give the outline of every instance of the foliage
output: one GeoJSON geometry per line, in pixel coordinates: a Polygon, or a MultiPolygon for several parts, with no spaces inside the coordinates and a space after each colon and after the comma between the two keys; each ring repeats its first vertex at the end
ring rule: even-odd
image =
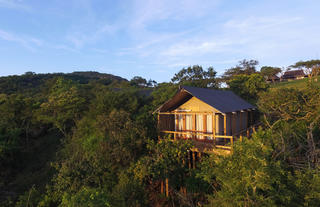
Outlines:
{"type": "Polygon", "coordinates": [[[51,89],[51,91],[46,102],[41,104],[41,118],[44,122],[51,123],[57,128],[65,135],[69,132],[72,126],[74,126],[76,120],[80,118],[81,113],[85,107],[85,99],[81,97],[78,85],[72,83],[72,81],[61,78],[59,78],[51,89]]]}
{"type": "Polygon", "coordinates": [[[146,179],[159,180],[168,178],[173,185],[176,181],[175,186],[179,184],[184,175],[186,170],[185,166],[182,161],[187,156],[187,152],[192,147],[191,143],[184,141],[178,141],[174,142],[169,139],[162,139],[157,143],[153,142],[155,141],[150,141],[147,146],[148,150],[151,152],[152,156],[147,156],[142,158],[137,164],[135,170],[134,168],[136,179],[142,180],[146,179]]]}
{"type": "Polygon", "coordinates": [[[243,59],[245,60],[239,61],[239,64],[234,67],[231,68],[226,70],[223,76],[223,79],[226,81],[235,76],[240,75],[250,75],[256,73],[256,66],[260,63],[256,60],[249,60],[243,59]]]}
{"type": "Polygon", "coordinates": [[[152,104],[153,110],[154,110],[171,98],[178,90],[178,86],[171,83],[161,83],[155,88],[157,89],[153,91],[151,95],[152,95],[153,101],[152,99],[152,104]]]}
{"type": "Polygon", "coordinates": [[[261,66],[260,72],[263,77],[267,77],[265,78],[273,81],[271,82],[274,82],[274,76],[277,76],[275,75],[281,72],[281,68],[278,67],[264,66],[262,68],[261,66]]]}
{"type": "Polygon", "coordinates": [[[61,204],[58,206],[65,207],[89,207],[102,206],[108,207],[112,206],[109,203],[108,198],[109,196],[101,189],[82,187],[78,192],[74,194],[70,194],[66,193],[63,196],[61,204]]]}
{"type": "Polygon", "coordinates": [[[317,206],[319,202],[320,182],[319,164],[320,110],[320,88],[313,82],[307,83],[304,89],[269,89],[264,80],[263,74],[274,69],[264,68],[259,75],[256,71],[257,61],[242,60],[236,67],[226,73],[228,86],[239,95],[253,103],[257,101],[259,109],[263,114],[264,130],[260,130],[250,139],[246,139],[241,143],[235,143],[231,156],[203,155],[197,169],[189,169],[186,161],[187,155],[192,148],[192,143],[185,140],[175,141],[168,138],[157,140],[156,117],[151,113],[176,93],[179,84],[193,85],[200,87],[218,87],[218,81],[212,67],[204,71],[200,65],[183,69],[173,77],[172,83],[157,83],[135,76],[130,82],[120,79],[111,80],[109,76],[93,72],[65,74],[37,74],[29,72],[21,76],[0,77],[0,206],[176,206],[202,206],[206,204],[213,206],[317,206]],[[160,182],[168,178],[169,183],[170,198],[160,194],[160,182]]]}
{"type": "Polygon", "coordinates": [[[241,143],[236,143],[234,147],[233,152],[230,156],[211,156],[202,166],[202,171],[200,175],[207,181],[212,183],[215,193],[209,197],[209,206],[304,206],[313,206],[319,201],[320,197],[318,193],[313,192],[317,189],[319,175],[318,171],[307,170],[303,172],[297,170],[292,172],[285,167],[281,161],[277,160],[274,154],[272,146],[264,144],[272,135],[271,131],[260,131],[250,140],[246,139],[241,143]],[[213,163],[211,168],[206,167],[208,163],[213,163]],[[312,182],[316,182],[317,184],[313,186],[312,182]]]}
{"type": "Polygon", "coordinates": [[[170,80],[174,83],[176,83],[182,85],[187,85],[196,87],[207,88],[216,88],[218,87],[218,83],[216,77],[217,72],[212,68],[214,67],[210,67],[206,70],[203,70],[202,66],[197,65],[193,65],[195,66],[184,68],[174,75],[174,77],[170,80]]]}
{"type": "Polygon", "coordinates": [[[301,61],[300,61],[291,66],[291,67],[296,68],[304,69],[304,70],[307,74],[309,78],[315,77],[315,81],[317,81],[317,77],[320,73],[320,60],[316,59],[317,60],[301,61]]]}
{"type": "Polygon", "coordinates": [[[233,78],[226,82],[228,83],[229,88],[241,97],[249,101],[254,102],[255,102],[258,96],[258,94],[262,92],[267,90],[268,86],[263,77],[259,74],[253,74],[249,75],[237,75],[233,76],[233,78]]]}
{"type": "Polygon", "coordinates": [[[293,156],[303,157],[302,161],[310,166],[319,166],[319,137],[320,109],[319,105],[320,97],[320,88],[314,84],[310,84],[307,88],[301,90],[290,88],[282,88],[269,91],[261,94],[258,104],[261,111],[265,113],[265,121],[270,128],[275,130],[282,129],[281,132],[286,129],[286,134],[278,134],[284,140],[279,146],[291,154],[294,152],[293,156]]]}
{"type": "Polygon", "coordinates": [[[157,85],[157,82],[153,80],[149,79],[151,80],[148,81],[145,79],[139,76],[137,76],[133,77],[130,81],[130,85],[134,86],[143,87],[153,87],[157,85]]]}

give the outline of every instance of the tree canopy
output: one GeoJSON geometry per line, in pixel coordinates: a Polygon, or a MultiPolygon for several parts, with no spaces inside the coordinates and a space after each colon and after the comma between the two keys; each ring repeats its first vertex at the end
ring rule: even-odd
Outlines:
{"type": "Polygon", "coordinates": [[[195,65],[194,66],[186,68],[184,68],[174,75],[174,77],[170,80],[174,83],[182,85],[186,85],[205,88],[217,88],[218,86],[218,82],[216,78],[217,73],[212,66],[205,70],[201,67],[203,66],[195,65]]]}

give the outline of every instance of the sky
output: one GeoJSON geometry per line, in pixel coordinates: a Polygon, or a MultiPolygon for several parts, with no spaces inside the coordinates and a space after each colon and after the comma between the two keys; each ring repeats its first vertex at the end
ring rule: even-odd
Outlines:
{"type": "Polygon", "coordinates": [[[300,60],[320,59],[320,0],[130,0],[0,0],[0,76],[23,74],[28,71],[43,73],[83,71],[95,71],[117,75],[129,79],[135,76],[140,76],[160,82],[168,81],[182,68],[194,65],[201,65],[205,69],[211,66],[221,75],[226,69],[235,66],[241,59],[254,59],[259,61],[259,66],[271,66],[286,67],[300,60]]]}

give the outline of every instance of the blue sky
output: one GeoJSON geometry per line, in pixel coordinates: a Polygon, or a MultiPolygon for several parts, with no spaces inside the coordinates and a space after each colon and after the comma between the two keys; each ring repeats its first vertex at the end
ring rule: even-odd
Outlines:
{"type": "Polygon", "coordinates": [[[197,64],[207,67],[212,66],[221,74],[228,68],[236,65],[239,60],[246,59],[258,59],[261,66],[265,65],[285,67],[300,60],[320,59],[320,1],[302,0],[198,0],[134,0],[130,1],[84,0],[0,0],[0,76],[18,74],[22,74],[29,70],[37,73],[86,71],[91,70],[118,75],[130,79],[134,76],[141,76],[147,79],[151,78],[159,82],[169,81],[174,74],[184,67],[197,64]]]}

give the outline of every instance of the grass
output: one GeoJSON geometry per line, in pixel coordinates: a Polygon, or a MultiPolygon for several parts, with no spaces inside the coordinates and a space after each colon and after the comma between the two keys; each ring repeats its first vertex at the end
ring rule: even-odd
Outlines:
{"type": "MultiPolygon", "coordinates": [[[[296,88],[301,89],[306,88],[308,83],[309,83],[309,78],[304,78],[304,79],[288,81],[276,83],[271,83],[270,86],[272,88],[296,88]]],[[[316,85],[320,86],[320,76],[318,76],[318,80],[317,82],[313,81],[316,85]]]]}

